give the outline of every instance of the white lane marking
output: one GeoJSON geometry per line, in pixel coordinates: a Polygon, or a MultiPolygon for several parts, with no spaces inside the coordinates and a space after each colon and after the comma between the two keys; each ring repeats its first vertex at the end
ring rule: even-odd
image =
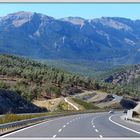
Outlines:
{"type": "Polygon", "coordinates": [[[95,128],[94,124],[93,127],[94,128],[95,128]]]}
{"type": "Polygon", "coordinates": [[[66,102],[72,106],[77,110],[79,110],[79,108],[72,103],[67,100],[67,98],[64,98],[65,102],[66,102]]]}
{"type": "MultiPolygon", "coordinates": [[[[46,120],[45,122],[39,123],[28,127],[28,126],[25,128],[21,128],[20,130],[16,130],[13,132],[11,132],[2,136],[0,136],[0,138],[3,138],[11,135],[25,130],[38,126],[46,123],[52,122],[58,120],[64,119],[65,118],[69,118],[73,116],[75,117],[79,115],[72,115],[70,116],[65,116],[63,117],[50,120],[46,120]]],[[[94,113],[95,116],[97,113],[94,113]]],[[[69,124],[68,122],[67,126],[69,124]]],[[[77,119],[76,117],[75,120],[77,119]]],[[[83,115],[85,114],[81,114],[83,115]]],[[[85,117],[86,116],[84,116],[84,117],[85,117]]]]}
{"type": "Polygon", "coordinates": [[[2,136],[0,136],[2,138],[3,138],[16,133],[29,129],[35,127],[46,123],[46,121],[35,125],[24,128],[20,129],[10,133],[6,134],[2,136]]]}
{"type": "Polygon", "coordinates": [[[66,124],[69,125],[69,122],[66,124]]]}
{"type": "MultiPolygon", "coordinates": [[[[37,124],[24,128],[20,129],[10,133],[6,134],[2,136],[0,136],[2,138],[6,137],[19,132],[32,128],[46,123],[52,122],[57,120],[61,120],[62,119],[72,117],[70,116],[66,116],[64,117],[58,118],[50,120],[47,120],[44,122],[37,124]]],[[[68,122],[68,124],[69,124],[69,123],[68,122]]]]}
{"type": "Polygon", "coordinates": [[[109,118],[109,122],[110,121],[115,124],[121,127],[131,131],[135,133],[140,134],[140,132],[135,130],[122,125],[116,122],[111,119],[113,116],[114,116],[116,115],[111,115],[109,118]]]}
{"type": "Polygon", "coordinates": [[[65,126],[67,125],[63,125],[63,128],[67,127],[65,126]]]}
{"type": "Polygon", "coordinates": [[[61,132],[62,130],[63,129],[59,129],[58,132],[61,132]]]}
{"type": "Polygon", "coordinates": [[[53,135],[53,138],[57,137],[55,136],[57,135],[53,135]]]}
{"type": "Polygon", "coordinates": [[[96,128],[95,131],[95,132],[99,132],[96,128]]]}
{"type": "Polygon", "coordinates": [[[101,135],[98,136],[101,138],[103,138],[103,136],[101,135]]]}

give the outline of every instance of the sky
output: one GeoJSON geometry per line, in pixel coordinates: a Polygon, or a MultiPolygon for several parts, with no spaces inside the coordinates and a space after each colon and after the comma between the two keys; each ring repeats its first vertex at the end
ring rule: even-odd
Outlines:
{"type": "Polygon", "coordinates": [[[49,16],[51,16],[55,18],[62,18],[70,16],[77,17],[81,17],[86,19],[90,19],[104,17],[122,17],[134,19],[140,19],[140,4],[133,4],[131,3],[127,4],[121,3],[123,4],[113,4],[101,3],[89,3],[91,4],[82,3],[76,4],[78,3],[73,4],[59,3],[51,4],[53,3],[45,3],[41,4],[37,3],[29,3],[15,4],[1,3],[0,6],[0,16],[4,16],[10,13],[12,13],[20,11],[27,11],[40,13],[45,14],[49,16]]]}

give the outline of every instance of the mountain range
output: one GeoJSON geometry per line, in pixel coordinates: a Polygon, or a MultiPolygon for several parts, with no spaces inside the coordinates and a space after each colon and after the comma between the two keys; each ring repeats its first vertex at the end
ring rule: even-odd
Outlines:
{"type": "Polygon", "coordinates": [[[0,18],[0,53],[12,54],[29,57],[35,59],[42,59],[65,60],[73,60],[71,61],[80,60],[97,62],[110,63],[114,65],[127,64],[136,64],[140,62],[140,20],[132,20],[127,18],[113,17],[104,17],[92,19],[85,19],[78,17],[69,17],[58,19],[42,14],[38,13],[27,12],[21,11],[22,12],[12,13],[7,15],[0,18]]]}

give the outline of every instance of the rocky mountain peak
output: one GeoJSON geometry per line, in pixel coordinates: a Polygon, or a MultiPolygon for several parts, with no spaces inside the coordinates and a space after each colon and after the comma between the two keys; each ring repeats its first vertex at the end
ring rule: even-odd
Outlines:
{"type": "Polygon", "coordinates": [[[81,59],[100,60],[104,60],[108,61],[113,60],[115,64],[118,63],[138,63],[140,59],[138,51],[140,47],[139,48],[140,29],[139,31],[140,21],[135,22],[132,20],[125,18],[109,17],[105,17],[89,20],[78,17],[69,17],[61,19],[56,19],[52,17],[43,14],[37,13],[28,12],[20,11],[22,12],[13,13],[8,15],[1,18],[0,23],[0,38],[4,38],[0,40],[0,52],[7,52],[13,54],[21,54],[27,56],[41,58],[74,59],[81,59]]]}
{"type": "Polygon", "coordinates": [[[103,18],[99,18],[95,20],[95,21],[100,23],[105,26],[113,28],[117,30],[133,31],[132,30],[132,28],[128,25],[130,24],[125,23],[126,19],[127,21],[128,19],[113,17],[101,17],[103,18]]]}
{"type": "Polygon", "coordinates": [[[14,25],[12,26],[17,27],[21,26],[27,22],[31,21],[32,18],[34,14],[30,12],[26,12],[20,11],[22,12],[11,13],[13,14],[8,14],[8,15],[1,18],[1,22],[5,25],[5,24],[9,25],[7,24],[12,25],[14,25]]]}
{"type": "Polygon", "coordinates": [[[4,22],[2,23],[13,25],[15,27],[19,27],[25,24],[26,23],[31,22],[34,18],[36,21],[40,20],[41,22],[41,20],[45,21],[43,20],[53,19],[53,18],[39,13],[31,12],[19,11],[21,12],[11,13],[13,14],[8,14],[8,15],[1,18],[1,22],[4,22]]]}
{"type": "Polygon", "coordinates": [[[85,21],[86,20],[80,17],[68,17],[61,19],[61,20],[69,22],[75,25],[80,25],[81,27],[84,23],[85,21]]]}

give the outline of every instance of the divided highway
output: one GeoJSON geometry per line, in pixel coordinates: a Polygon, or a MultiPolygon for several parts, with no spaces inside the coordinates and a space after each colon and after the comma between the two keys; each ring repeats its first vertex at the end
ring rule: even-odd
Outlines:
{"type": "Polygon", "coordinates": [[[130,122],[126,122],[119,117],[123,114],[119,112],[114,114],[108,114],[108,112],[104,113],[98,113],[82,114],[69,116],[58,118],[52,119],[34,126],[33,126],[26,128],[7,134],[1,137],[11,137],[9,138],[18,137],[48,137],[52,138],[63,137],[95,137],[99,138],[106,137],[140,137],[140,125],[130,122]]]}

